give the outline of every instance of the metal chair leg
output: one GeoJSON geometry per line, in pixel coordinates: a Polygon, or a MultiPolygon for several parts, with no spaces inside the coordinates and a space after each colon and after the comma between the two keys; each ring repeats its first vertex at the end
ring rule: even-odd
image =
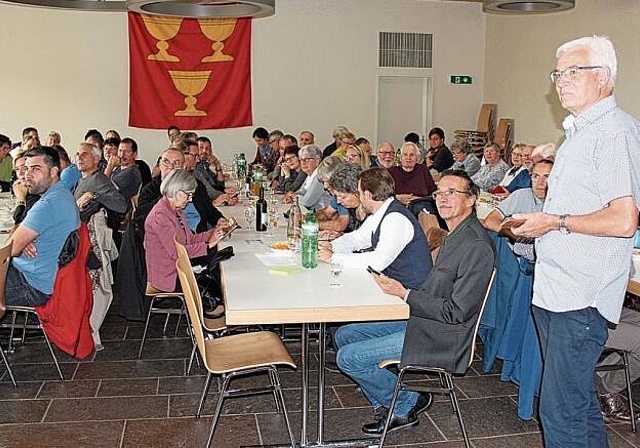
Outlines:
{"type": "MultiPolygon", "coordinates": [[[[196,418],[200,418],[202,410],[211,384],[211,380],[213,375],[209,372],[206,377],[205,384],[200,400],[196,415],[196,418]]],[[[225,383],[226,385],[227,381],[225,378],[225,383]]]]}
{"type": "Polygon", "coordinates": [[[273,388],[273,392],[274,400],[276,405],[276,409],[278,413],[282,413],[282,409],[278,398],[278,394],[276,388],[276,384],[280,384],[276,377],[277,373],[277,371],[276,371],[274,376],[274,371],[270,368],[268,369],[268,373],[270,380],[270,382],[273,388]]]}
{"type": "Polygon", "coordinates": [[[388,412],[387,419],[385,423],[384,429],[379,442],[379,447],[382,448],[387,435],[389,425],[391,420],[393,416],[393,412],[399,395],[400,390],[402,389],[402,384],[405,373],[405,369],[401,368],[398,373],[398,377],[390,405],[388,412]]]}
{"type": "MultiPolygon", "coordinates": [[[[208,438],[205,447],[210,447],[221,411],[222,407],[232,375],[230,375],[225,378],[219,397],[213,417],[211,426],[208,438]]],[[[208,386],[204,389],[207,390],[208,386]]],[[[209,378],[211,375],[209,373],[209,378]]]]}
{"type": "Polygon", "coordinates": [[[155,301],[155,297],[151,298],[151,303],[148,312],[147,316],[140,346],[138,355],[138,359],[141,359],[141,357],[143,350],[146,337],[149,325],[150,319],[155,301]]]}
{"type": "Polygon", "coordinates": [[[16,388],[18,387],[12,371],[4,352],[2,348],[2,346],[0,346],[0,354],[4,363],[8,373],[11,381],[14,387],[16,388]]]}
{"type": "Polygon", "coordinates": [[[273,366],[269,368],[270,377],[273,376],[274,385],[274,394],[276,398],[276,403],[280,402],[282,411],[284,417],[287,430],[291,444],[291,448],[296,446],[287,411],[285,403],[281,385],[277,368],[273,366]]]}
{"type": "Polygon", "coordinates": [[[47,344],[53,360],[61,381],[62,382],[64,382],[64,377],[54,351],[49,339],[45,331],[41,327],[46,342],[47,344]]]}
{"type": "Polygon", "coordinates": [[[636,433],[636,425],[635,412],[633,404],[633,399],[630,374],[629,368],[628,353],[625,351],[621,351],[624,365],[624,370],[626,386],[628,403],[631,418],[632,432],[636,433]]]}

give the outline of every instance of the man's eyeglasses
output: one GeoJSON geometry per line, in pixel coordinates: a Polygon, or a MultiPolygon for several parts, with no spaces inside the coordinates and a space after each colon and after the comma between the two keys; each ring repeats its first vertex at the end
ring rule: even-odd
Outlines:
{"type": "Polygon", "coordinates": [[[188,201],[192,201],[194,193],[194,191],[189,192],[187,191],[181,190],[183,194],[187,196],[188,200],[188,201]]]}
{"type": "Polygon", "coordinates": [[[467,190],[459,190],[451,188],[450,189],[442,190],[437,190],[432,193],[432,195],[433,199],[437,199],[439,197],[452,197],[455,193],[460,194],[471,195],[471,192],[467,190]]]}
{"type": "Polygon", "coordinates": [[[307,162],[313,160],[318,160],[314,157],[308,157],[306,158],[300,158],[300,161],[304,163],[305,162],[307,162]]]}
{"type": "Polygon", "coordinates": [[[550,74],[550,79],[552,83],[556,83],[560,80],[564,78],[571,80],[580,72],[586,70],[591,70],[602,69],[604,66],[571,66],[563,70],[553,70],[550,74]]]}
{"type": "Polygon", "coordinates": [[[392,151],[380,151],[376,153],[378,154],[376,155],[381,156],[385,156],[383,155],[389,156],[393,156],[394,154],[394,152],[392,151]]]}
{"type": "Polygon", "coordinates": [[[162,160],[161,158],[161,164],[166,167],[169,168],[182,168],[183,162],[180,160],[176,160],[172,161],[168,159],[163,158],[162,160]]]}

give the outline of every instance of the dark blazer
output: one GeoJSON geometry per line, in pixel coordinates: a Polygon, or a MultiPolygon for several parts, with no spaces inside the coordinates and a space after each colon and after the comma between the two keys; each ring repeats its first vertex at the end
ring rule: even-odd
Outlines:
{"type": "Polygon", "coordinates": [[[410,307],[410,316],[407,327],[402,354],[402,363],[444,368],[455,373],[463,373],[467,370],[472,342],[471,338],[484,296],[495,265],[495,250],[490,238],[475,216],[471,215],[468,220],[461,223],[440,249],[436,262],[420,290],[411,290],[407,302],[410,307]]]}

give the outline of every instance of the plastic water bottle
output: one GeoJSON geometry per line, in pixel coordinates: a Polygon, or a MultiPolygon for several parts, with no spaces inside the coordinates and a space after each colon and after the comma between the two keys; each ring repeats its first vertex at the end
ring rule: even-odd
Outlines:
{"type": "Polygon", "coordinates": [[[319,224],[314,212],[310,210],[307,214],[301,226],[302,234],[302,267],[309,269],[313,269],[317,267],[318,263],[318,244],[319,224]]]}

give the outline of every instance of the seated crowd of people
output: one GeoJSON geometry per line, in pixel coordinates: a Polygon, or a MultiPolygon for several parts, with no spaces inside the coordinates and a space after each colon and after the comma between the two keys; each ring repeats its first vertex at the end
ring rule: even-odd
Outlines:
{"type": "MultiPolygon", "coordinates": [[[[532,241],[517,237],[504,223],[509,215],[542,210],[555,151],[554,145],[517,144],[509,151],[509,164],[503,158],[505,148],[491,141],[484,146],[480,160],[466,140],[457,139],[447,148],[443,129],[435,127],[428,134],[428,147],[424,148],[417,133],[408,133],[399,148],[387,140],[377,144],[375,154],[368,139],[357,136],[343,125],[333,131],[333,142],[322,150],[316,143],[314,134],[306,129],[297,136],[259,127],[251,134],[257,148],[251,164],[264,166],[270,186],[290,205],[296,198],[301,206],[316,213],[322,233],[318,256],[324,263],[338,258],[346,268],[371,268],[385,275],[373,277],[383,292],[400,297],[410,305],[409,321],[346,324],[332,330],[337,367],[358,384],[375,411],[375,420],[361,428],[366,434],[382,434],[396,380],[394,372],[377,367],[380,361],[392,358],[438,364],[456,373],[465,373],[464,360],[470,349],[469,340],[494,269],[500,262],[487,229],[509,239],[515,254],[533,266],[535,256],[532,241]],[[484,220],[477,217],[474,204],[481,191],[503,200],[484,220]],[[433,239],[419,224],[426,214],[436,217],[443,238],[433,239]],[[439,248],[437,258],[430,253],[439,248]]],[[[129,320],[144,320],[148,304],[145,295],[148,290],[171,292],[180,289],[176,279],[174,238],[185,246],[192,260],[210,258],[229,224],[221,208],[238,203],[237,190],[227,185],[220,158],[213,152],[211,139],[173,127],[168,128],[169,145],[152,168],[140,159],[137,141],[111,130],[103,134],[92,128],[70,156],[60,144],[62,136],[52,131],[41,146],[36,128],[24,128],[21,142],[13,147],[9,138],[0,134],[0,187],[16,196],[12,257],[5,288],[7,305],[43,306],[52,294],[61,251],[70,235],[86,222],[97,262],[90,272],[95,302],[90,321],[96,350],[103,348],[98,331],[115,295],[117,312],[129,320]]],[[[618,393],[625,387],[621,372],[606,372],[597,377],[603,413],[610,420],[629,421],[629,413],[618,393]]],[[[402,391],[392,417],[390,431],[417,425],[419,415],[434,403],[431,394],[402,391]]],[[[626,350],[631,336],[619,337],[623,331],[638,334],[640,313],[625,309],[619,329],[611,333],[626,350]]],[[[640,376],[640,348],[631,349],[632,381],[640,376]]]]}

